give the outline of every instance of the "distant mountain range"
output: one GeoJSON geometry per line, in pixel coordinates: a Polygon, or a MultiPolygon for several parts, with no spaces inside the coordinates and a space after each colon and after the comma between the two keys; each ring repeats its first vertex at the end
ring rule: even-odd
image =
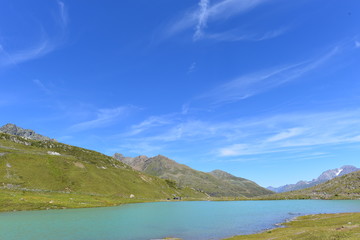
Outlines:
{"type": "Polygon", "coordinates": [[[278,187],[268,187],[269,190],[279,193],[293,191],[312,187],[320,184],[330,180],[334,178],[338,177],[357,171],[359,171],[360,169],[354,166],[350,165],[346,165],[339,168],[328,170],[324,172],[317,178],[310,181],[300,181],[295,184],[290,184],[278,187]]]}
{"type": "Polygon", "coordinates": [[[15,125],[15,124],[8,123],[0,128],[0,132],[18,136],[28,139],[35,140],[43,141],[50,140],[55,140],[50,138],[36,133],[32,130],[28,129],[24,129],[15,125]]]}
{"type": "Polygon", "coordinates": [[[254,182],[246,179],[234,176],[226,172],[219,170],[215,170],[209,173],[198,171],[187,166],[176,162],[164,156],[160,155],[154,157],[140,156],[134,158],[122,156],[124,155],[117,153],[115,153],[114,158],[130,166],[139,171],[165,179],[174,180],[181,187],[189,187],[204,192],[210,196],[215,197],[252,197],[274,193],[258,185],[254,182]]]}
{"type": "Polygon", "coordinates": [[[318,185],[312,187],[294,191],[274,194],[268,197],[266,196],[262,197],[261,195],[258,199],[271,199],[275,200],[286,199],[360,199],[360,171],[354,171],[356,172],[349,173],[342,176],[337,177],[325,182],[318,185]]]}
{"type": "MultiPolygon", "coordinates": [[[[323,183],[310,188],[303,189],[298,191],[292,192],[291,193],[310,196],[314,199],[314,196],[319,199],[348,198],[355,199],[353,198],[359,199],[360,195],[360,171],[356,171],[349,173],[345,174],[342,176],[334,178],[333,179],[323,183]]],[[[287,192],[283,194],[288,194],[287,192]]]]}

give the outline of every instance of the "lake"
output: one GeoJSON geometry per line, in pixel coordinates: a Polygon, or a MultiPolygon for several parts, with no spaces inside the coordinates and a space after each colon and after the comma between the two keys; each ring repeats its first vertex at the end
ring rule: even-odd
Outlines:
{"type": "Polygon", "coordinates": [[[200,201],[192,202],[164,202],[133,204],[129,204],[116,207],[84,209],[75,209],[19,212],[0,213],[0,239],[13,240],[135,240],[157,239],[167,237],[178,237],[187,240],[201,240],[220,239],[234,235],[249,234],[275,227],[275,223],[280,223],[300,215],[320,213],[360,212],[360,200],[283,200],[281,201],[251,201],[217,202],[200,201]]]}

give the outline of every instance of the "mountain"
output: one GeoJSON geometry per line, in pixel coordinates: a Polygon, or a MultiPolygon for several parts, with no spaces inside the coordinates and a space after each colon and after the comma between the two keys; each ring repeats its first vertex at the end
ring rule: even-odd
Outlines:
{"type": "Polygon", "coordinates": [[[114,158],[134,168],[145,173],[165,179],[174,180],[181,187],[189,187],[204,192],[210,196],[215,197],[252,197],[273,193],[266,189],[247,179],[236,177],[228,173],[218,170],[208,173],[195,170],[185,165],[176,162],[164,156],[160,155],[154,157],[140,156],[133,158],[125,157],[121,154],[115,154],[114,158]]]}
{"type": "Polygon", "coordinates": [[[339,168],[328,170],[322,173],[318,178],[314,179],[311,181],[300,181],[295,184],[290,184],[282,186],[276,188],[271,186],[266,189],[268,189],[272,191],[280,193],[282,192],[286,192],[298,190],[306,188],[312,187],[332,179],[338,177],[345,175],[352,172],[359,171],[360,169],[355,167],[355,166],[350,165],[346,165],[339,168]]]}
{"type": "Polygon", "coordinates": [[[261,187],[254,182],[244,178],[238,177],[235,176],[231,174],[221,170],[215,170],[209,173],[217,178],[222,180],[227,183],[235,187],[242,189],[246,189],[248,191],[242,195],[251,197],[254,196],[273,194],[273,192],[261,187]]]}
{"type": "Polygon", "coordinates": [[[15,124],[8,123],[0,128],[0,132],[18,136],[23,137],[27,139],[37,140],[42,141],[48,141],[53,139],[50,139],[50,138],[36,133],[32,130],[28,129],[24,129],[15,125],[15,124]]]}
{"type": "Polygon", "coordinates": [[[331,198],[335,197],[348,198],[360,198],[360,171],[359,171],[349,173],[339,177],[334,178],[326,182],[310,188],[297,191],[296,193],[309,196],[315,196],[318,198],[331,198]]]}
{"type": "Polygon", "coordinates": [[[288,192],[278,193],[270,196],[260,197],[256,199],[271,199],[275,200],[282,199],[360,199],[360,171],[355,172],[349,173],[339,177],[334,178],[330,180],[315,186],[309,188],[288,192]]]}
{"type": "Polygon", "coordinates": [[[133,169],[125,164],[110,157],[94,151],[48,140],[39,141],[5,133],[0,133],[0,211],[7,210],[56,208],[106,206],[128,202],[138,202],[163,200],[181,197],[186,198],[206,198],[205,194],[189,188],[179,188],[173,181],[161,179],[133,169]]]}

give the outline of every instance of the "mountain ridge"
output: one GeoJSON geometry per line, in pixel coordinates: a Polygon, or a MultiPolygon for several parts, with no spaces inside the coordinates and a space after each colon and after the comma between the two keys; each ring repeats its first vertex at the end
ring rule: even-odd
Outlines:
{"type": "Polygon", "coordinates": [[[360,199],[360,171],[355,171],[332,179],[325,182],[309,188],[287,192],[277,193],[272,195],[266,196],[261,196],[254,199],[261,200],[273,200],[296,199],[322,199],[326,200],[331,199],[360,199]]]}
{"type": "Polygon", "coordinates": [[[140,202],[166,200],[175,198],[190,199],[207,199],[206,195],[194,189],[177,187],[172,181],[158,178],[136,170],[121,162],[98,152],[49,140],[33,140],[22,136],[12,135],[0,132],[0,211],[58,208],[74,208],[110,206],[128,202],[140,202]]]}
{"type": "Polygon", "coordinates": [[[173,180],[177,183],[179,187],[190,187],[206,193],[210,196],[215,197],[251,197],[274,193],[266,189],[247,179],[237,177],[220,170],[215,170],[209,173],[203,172],[193,169],[186,165],[178,163],[175,161],[162,155],[158,155],[154,157],[140,156],[132,158],[130,157],[125,157],[121,154],[117,153],[112,157],[127,164],[135,169],[146,173],[155,176],[165,179],[173,180]]]}
{"type": "Polygon", "coordinates": [[[289,184],[278,187],[274,187],[270,186],[266,188],[270,190],[278,193],[287,192],[304,189],[307,188],[315,186],[335,178],[338,177],[345,175],[352,172],[359,171],[360,169],[354,166],[350,165],[344,165],[344,166],[334,169],[330,169],[323,172],[315,179],[308,181],[301,180],[294,184],[289,184]]]}
{"type": "Polygon", "coordinates": [[[57,141],[55,140],[50,138],[39,134],[34,131],[30,129],[25,129],[18,126],[14,124],[10,123],[1,126],[0,128],[0,132],[18,136],[22,137],[26,139],[36,140],[41,141],[57,141]]]}

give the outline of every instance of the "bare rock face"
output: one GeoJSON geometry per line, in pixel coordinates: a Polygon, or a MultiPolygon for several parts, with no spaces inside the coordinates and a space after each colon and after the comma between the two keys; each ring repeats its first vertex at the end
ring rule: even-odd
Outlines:
{"type": "Polygon", "coordinates": [[[124,155],[119,153],[115,153],[113,156],[113,158],[115,158],[116,160],[123,161],[121,160],[125,159],[124,155]]]}
{"type": "Polygon", "coordinates": [[[5,125],[0,128],[0,132],[18,136],[33,140],[46,141],[53,140],[48,137],[38,134],[32,130],[28,129],[24,129],[13,124],[10,123],[5,125]]]}
{"type": "Polygon", "coordinates": [[[146,163],[149,158],[147,156],[143,155],[138,156],[133,158],[134,157],[126,157],[122,154],[118,153],[115,153],[113,157],[114,158],[126,164],[139,171],[143,171],[146,163]]]}

